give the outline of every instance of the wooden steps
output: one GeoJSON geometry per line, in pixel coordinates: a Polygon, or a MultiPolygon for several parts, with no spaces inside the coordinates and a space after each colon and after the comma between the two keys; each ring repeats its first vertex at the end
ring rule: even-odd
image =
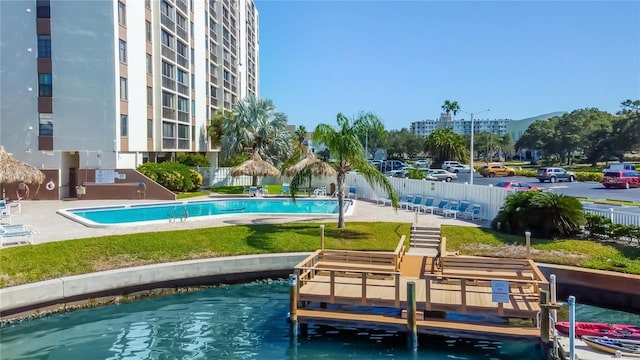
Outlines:
{"type": "Polygon", "coordinates": [[[411,230],[410,250],[409,251],[410,254],[417,254],[434,257],[439,253],[441,235],[439,227],[427,227],[413,226],[411,230]]]}

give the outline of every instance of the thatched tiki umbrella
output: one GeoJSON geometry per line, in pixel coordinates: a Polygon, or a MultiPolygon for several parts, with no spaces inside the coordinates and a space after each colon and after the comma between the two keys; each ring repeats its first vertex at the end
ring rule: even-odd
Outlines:
{"type": "Polygon", "coordinates": [[[285,173],[288,176],[294,177],[298,174],[303,177],[308,177],[309,183],[309,187],[311,187],[311,178],[314,176],[336,176],[336,170],[328,163],[317,158],[313,152],[308,152],[307,156],[294,165],[288,168],[285,173]]]}
{"type": "Polygon", "coordinates": [[[231,174],[233,177],[245,175],[248,176],[252,176],[252,185],[257,187],[257,178],[260,176],[280,176],[281,174],[279,170],[267,161],[263,160],[257,152],[255,152],[252,158],[235,167],[231,168],[231,174]]]}
{"type": "Polygon", "coordinates": [[[0,185],[1,189],[0,193],[4,199],[4,183],[11,183],[22,182],[31,184],[34,183],[40,184],[44,181],[45,175],[37,168],[14,158],[11,154],[5,152],[4,148],[0,146],[0,185]]]}

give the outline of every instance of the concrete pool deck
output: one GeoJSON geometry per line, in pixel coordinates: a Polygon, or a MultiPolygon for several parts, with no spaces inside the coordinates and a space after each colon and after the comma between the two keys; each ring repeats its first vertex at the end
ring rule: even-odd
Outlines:
{"type": "MultiPolygon", "coordinates": [[[[246,215],[233,215],[204,219],[190,218],[183,222],[168,223],[128,226],[114,226],[95,228],[85,226],[56,213],[59,209],[115,205],[163,202],[168,201],[142,200],[74,200],[70,201],[47,200],[23,201],[21,205],[21,213],[12,218],[12,224],[27,224],[38,233],[34,236],[34,244],[55,241],[124,234],[178,230],[235,225],[243,225],[273,223],[310,222],[324,222],[328,224],[337,222],[337,216],[307,215],[270,215],[266,214],[246,215]]],[[[345,217],[346,224],[353,221],[376,222],[401,222],[412,223],[415,215],[413,211],[402,209],[395,210],[389,206],[385,206],[364,200],[357,200],[353,215],[345,217]]],[[[469,220],[445,218],[441,215],[433,215],[420,213],[418,217],[418,225],[423,226],[431,226],[438,227],[443,224],[474,226],[486,225],[486,222],[473,222],[469,220]]],[[[200,200],[210,197],[198,197],[179,201],[200,200]]]]}

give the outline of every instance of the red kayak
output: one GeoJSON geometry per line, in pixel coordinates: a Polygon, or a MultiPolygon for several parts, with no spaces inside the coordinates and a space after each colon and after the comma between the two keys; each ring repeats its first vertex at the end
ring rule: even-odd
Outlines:
{"type": "MultiPolygon", "coordinates": [[[[613,324],[586,322],[575,322],[575,334],[580,337],[585,336],[595,336],[615,338],[626,339],[640,340],[640,327],[631,325],[613,324]]],[[[569,322],[557,322],[555,327],[560,333],[568,335],[569,333],[569,322]]]]}

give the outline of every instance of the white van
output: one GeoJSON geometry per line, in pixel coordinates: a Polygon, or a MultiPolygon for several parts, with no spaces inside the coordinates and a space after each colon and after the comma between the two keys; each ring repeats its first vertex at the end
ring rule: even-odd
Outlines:
{"type": "Polygon", "coordinates": [[[612,164],[608,164],[603,170],[603,173],[610,172],[614,172],[628,170],[636,170],[636,166],[634,164],[624,163],[610,163],[612,164]]]}

